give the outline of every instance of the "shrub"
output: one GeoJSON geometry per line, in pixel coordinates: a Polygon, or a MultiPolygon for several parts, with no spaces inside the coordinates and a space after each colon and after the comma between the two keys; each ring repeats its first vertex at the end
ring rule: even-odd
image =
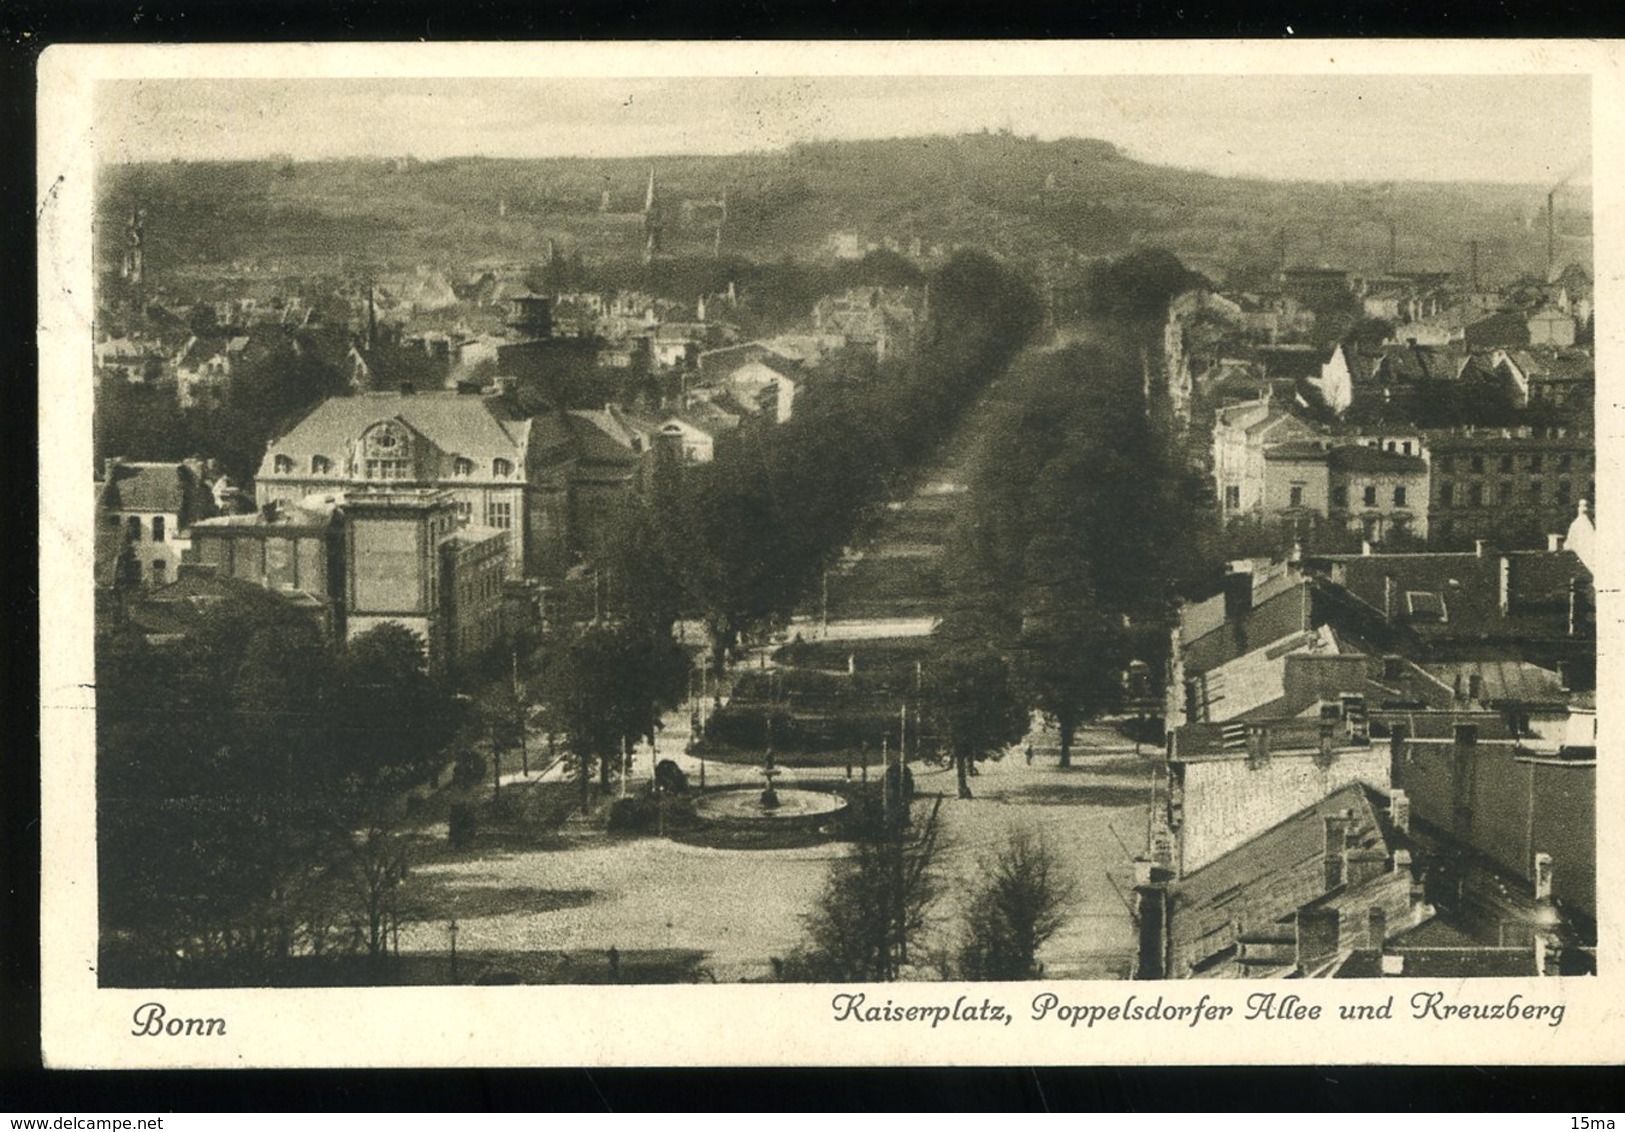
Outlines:
{"type": "Polygon", "coordinates": [[[473,785],[481,783],[485,778],[486,760],[477,752],[466,750],[458,753],[453,772],[453,783],[457,785],[473,785]]]}
{"type": "Polygon", "coordinates": [[[472,844],[475,838],[477,829],[477,813],[471,805],[464,803],[452,805],[449,816],[448,837],[451,844],[459,848],[465,848],[472,844]]]}
{"type": "Polygon", "coordinates": [[[415,792],[407,795],[405,802],[406,815],[415,817],[421,815],[424,810],[426,803],[425,797],[421,794],[415,792]]]}
{"type": "Polygon", "coordinates": [[[668,794],[680,794],[687,791],[689,784],[688,776],[674,760],[664,758],[656,765],[654,778],[656,789],[668,794]]]}

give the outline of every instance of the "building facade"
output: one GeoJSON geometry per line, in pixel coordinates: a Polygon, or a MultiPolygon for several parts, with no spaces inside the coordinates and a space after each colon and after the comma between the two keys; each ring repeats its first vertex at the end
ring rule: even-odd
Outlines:
{"type": "Polygon", "coordinates": [[[1581,500],[1595,503],[1595,449],[1593,437],[1578,430],[1480,429],[1429,434],[1426,440],[1431,468],[1429,511],[1433,533],[1442,541],[1468,543],[1478,537],[1535,545],[1549,533],[1566,531],[1581,500]]]}
{"type": "Polygon", "coordinates": [[[308,495],[371,489],[435,489],[447,491],[458,523],[509,532],[509,569],[515,576],[554,573],[566,562],[572,549],[569,522],[569,481],[574,461],[574,442],[568,423],[560,417],[521,418],[510,415],[505,397],[438,392],[369,393],[328,399],[287,432],[269,443],[256,482],[257,503],[296,504],[308,495]]]}

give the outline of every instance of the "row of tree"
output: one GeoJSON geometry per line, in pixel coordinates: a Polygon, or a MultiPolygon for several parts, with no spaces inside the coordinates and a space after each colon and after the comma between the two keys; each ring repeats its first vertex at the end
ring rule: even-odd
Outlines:
{"type": "Polygon", "coordinates": [[[661,476],[639,506],[631,508],[604,557],[619,612],[636,623],[668,627],[681,610],[705,619],[717,665],[745,634],[786,618],[899,481],[919,464],[1024,344],[1038,321],[1033,291],[1010,268],[978,252],[956,254],[931,280],[931,315],[910,358],[878,364],[851,354],[819,369],[788,423],[771,430],[743,430],[719,444],[714,461],[661,476]]]}
{"type": "Polygon", "coordinates": [[[992,756],[1025,735],[1031,710],[1048,715],[1059,731],[1061,764],[1068,765],[1075,734],[1084,722],[1123,707],[1125,672],[1135,657],[1158,646],[1175,594],[1195,583],[1201,571],[1195,543],[1200,490],[1178,458],[1154,382],[1145,342],[1160,325],[1169,297],[1189,283],[1189,274],[1163,253],[1138,253],[1098,269],[1100,293],[1083,342],[1025,355],[1011,371],[974,455],[969,503],[954,531],[945,569],[951,604],[938,629],[927,707],[957,766],[960,796],[969,797],[968,775],[976,760],[992,756]]]}

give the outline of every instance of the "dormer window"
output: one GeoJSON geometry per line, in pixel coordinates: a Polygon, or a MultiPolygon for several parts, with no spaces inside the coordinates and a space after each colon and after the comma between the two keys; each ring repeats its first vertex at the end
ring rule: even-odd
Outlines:
{"type": "Polygon", "coordinates": [[[331,461],[326,456],[316,455],[311,458],[311,468],[313,474],[322,475],[331,473],[331,461]]]}
{"type": "Polygon", "coordinates": [[[512,476],[513,472],[513,464],[508,459],[498,458],[492,462],[492,468],[494,476],[504,478],[512,476]]]}
{"type": "Polygon", "coordinates": [[[274,457],[274,470],[276,474],[291,474],[294,469],[294,462],[291,457],[280,454],[274,457]]]}
{"type": "Polygon", "coordinates": [[[472,476],[474,472],[474,463],[470,458],[458,456],[453,459],[453,473],[455,477],[464,478],[472,476]]]}

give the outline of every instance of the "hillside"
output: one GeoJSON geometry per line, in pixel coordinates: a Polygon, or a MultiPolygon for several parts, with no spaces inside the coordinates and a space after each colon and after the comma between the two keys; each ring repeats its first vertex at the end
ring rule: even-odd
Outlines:
{"type": "MultiPolygon", "coordinates": [[[[721,197],[728,199],[724,251],[761,260],[827,256],[832,234],[847,231],[862,241],[933,245],[978,244],[1055,272],[1071,261],[1147,244],[1165,247],[1215,277],[1288,262],[1332,263],[1374,273],[1387,265],[1391,217],[1400,270],[1466,270],[1468,240],[1479,241],[1481,273],[1487,280],[1544,269],[1546,247],[1544,186],[1380,183],[1381,162],[1374,154],[1372,184],[1245,181],[1136,162],[1105,142],[1073,139],[1045,142],[1003,134],[806,144],[766,154],[603,159],[181,163],[116,166],[102,170],[100,252],[117,257],[123,217],[137,200],[147,209],[148,263],[154,271],[248,269],[281,274],[408,267],[421,263],[533,262],[545,255],[549,240],[591,262],[634,257],[641,249],[643,194],[651,165],[657,172],[667,253],[710,253],[721,197]]],[[[1569,188],[1558,194],[1559,257],[1589,263],[1591,222],[1588,192],[1569,188]]]]}

